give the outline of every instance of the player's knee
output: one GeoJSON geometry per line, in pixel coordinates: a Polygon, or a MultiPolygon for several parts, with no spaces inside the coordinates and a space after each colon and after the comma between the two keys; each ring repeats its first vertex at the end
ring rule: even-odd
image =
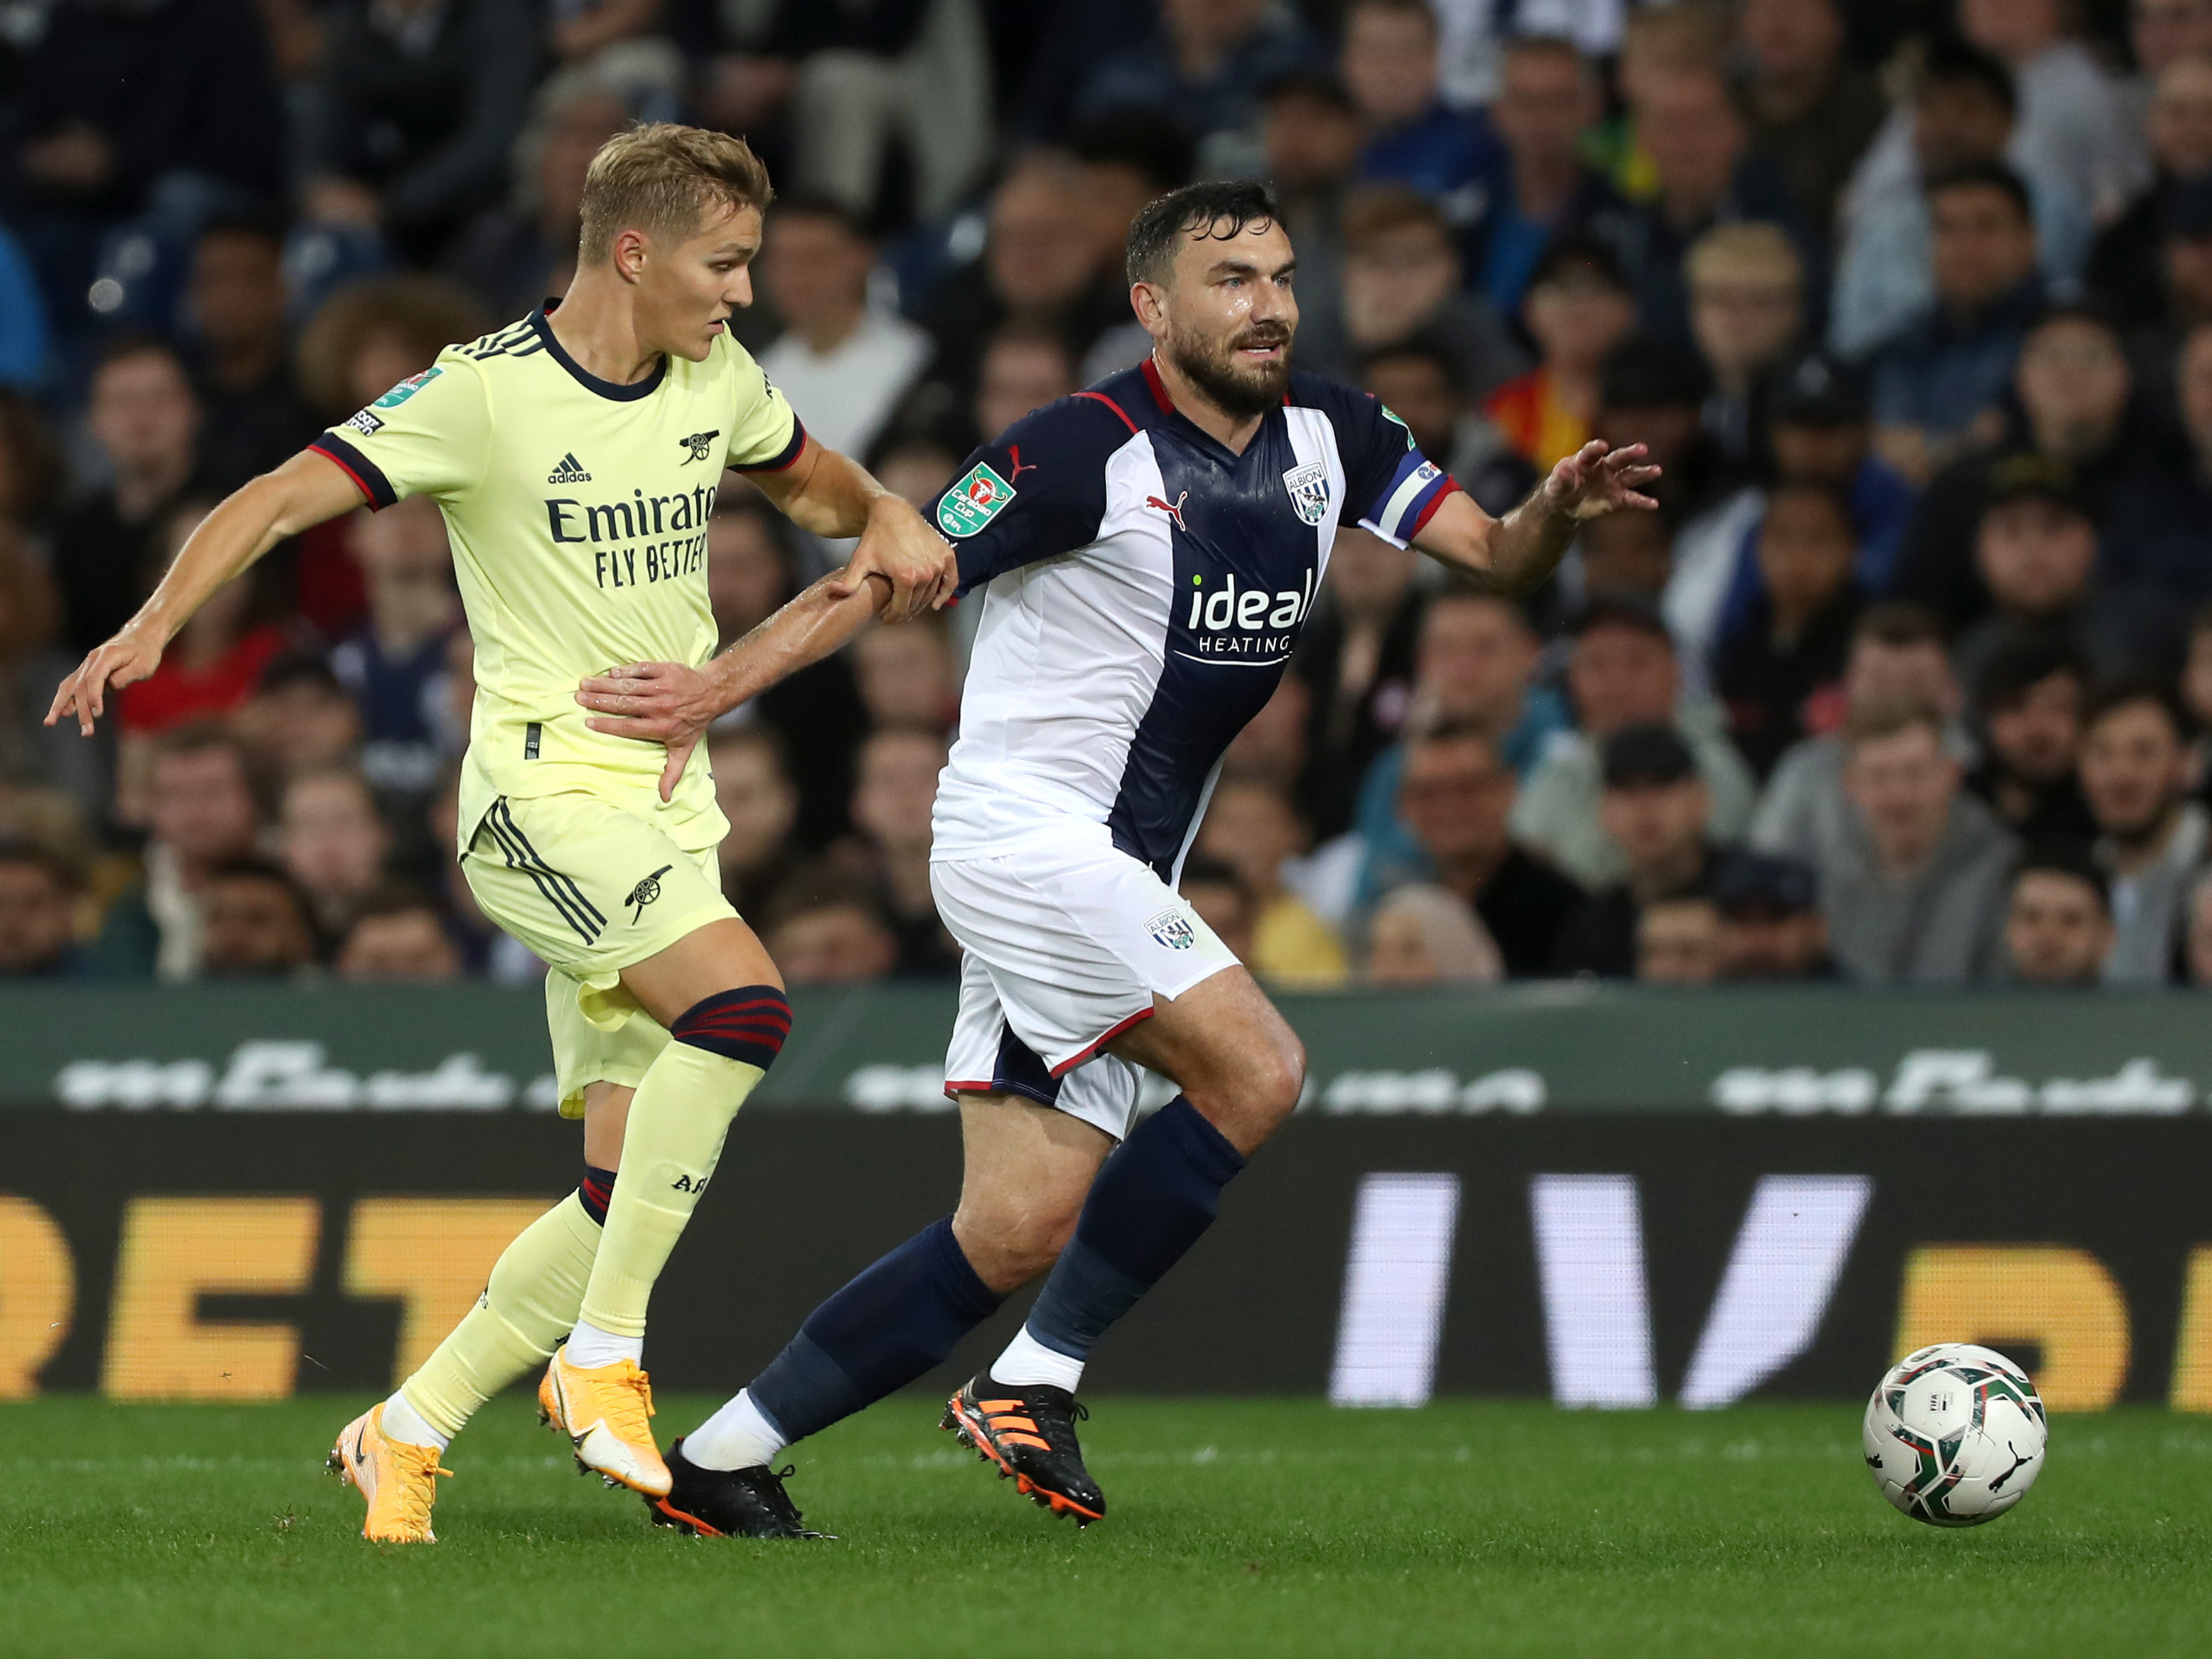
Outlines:
{"type": "Polygon", "coordinates": [[[964,1198],[954,1220],[954,1236],[977,1275],[995,1294],[1005,1295],[1048,1271],[1073,1235],[1081,1207],[1079,1198],[1067,1204],[1030,1200],[1010,1210],[974,1203],[964,1198]]]}
{"type": "Polygon", "coordinates": [[[1305,1053],[1299,1041],[1286,1030],[1242,1071],[1238,1092],[1239,1115],[1249,1125],[1269,1133],[1294,1111],[1303,1093],[1305,1077],[1305,1053]]]}

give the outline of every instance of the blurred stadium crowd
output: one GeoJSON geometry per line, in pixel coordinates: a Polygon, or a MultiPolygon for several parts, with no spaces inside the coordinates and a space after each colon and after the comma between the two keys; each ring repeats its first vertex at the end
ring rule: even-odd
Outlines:
{"type": "MultiPolygon", "coordinates": [[[[1300,253],[1300,363],[1367,386],[1493,512],[1589,436],[1649,443],[1666,468],[1662,513],[1603,520],[1527,607],[1437,586],[1414,555],[1346,530],[1294,672],[1232,750],[1185,876],[1193,901],[1263,977],[1294,988],[1589,975],[1657,981],[1831,978],[1867,984],[2212,982],[2212,841],[2204,762],[2212,716],[2212,1],[2209,0],[0,0],[0,975],[530,978],[538,964],[486,924],[453,869],[453,784],[473,682],[438,510],[419,501],[302,535],[209,605],[96,742],[40,725],[57,679],[129,615],[210,504],[432,359],[565,287],[588,158],[629,121],[680,118],[748,135],[781,183],[743,337],[817,434],[924,502],[982,436],[1144,354],[1120,270],[1123,234],[1145,200],[1194,176],[1267,177],[1300,253]]],[[[929,814],[973,615],[878,631],[731,715],[712,738],[728,889],[795,981],[951,975],[957,960],[928,896],[929,814]]],[[[712,604],[727,641],[842,556],[797,533],[732,475],[711,529],[712,604]]]]}

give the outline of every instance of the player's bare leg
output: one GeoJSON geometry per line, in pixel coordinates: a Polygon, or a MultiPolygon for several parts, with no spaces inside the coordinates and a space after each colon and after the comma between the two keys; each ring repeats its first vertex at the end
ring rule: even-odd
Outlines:
{"type": "MultiPolygon", "coordinates": [[[[1000,1358],[949,1401],[944,1421],[1040,1504],[1085,1524],[1104,1515],[1105,1498],[1085,1467],[1073,1424],[1087,1414],[1074,1398],[1084,1365],[1096,1340],[1185,1254],[1213,1220],[1221,1189],[1295,1108],[1304,1080],[1303,1047],[1245,969],[1231,967],[1172,1000],[1156,999],[1155,1013],[1109,1044],[1111,1053],[1174,1079],[1182,1094],[1133,1130],[1091,1184],[1073,1226],[1059,1231],[1053,1272],[1022,1330],[1000,1358]]],[[[1036,1244],[1051,1236],[1036,1225],[1036,1244]]]]}
{"type": "Polygon", "coordinates": [[[652,1498],[667,1495],[672,1480],[650,1426],[653,1407],[648,1378],[641,1364],[650,1291],[714,1172],[731,1120],[779,1053],[791,1020],[780,976],[759,940],[742,921],[727,918],[709,923],[621,973],[623,988],[673,1038],[654,1060],[629,1103],[623,1145],[627,1177],[616,1187],[573,1332],[549,1366],[540,1399],[549,1420],[568,1435],[580,1464],[652,1498]]]}
{"type": "Polygon", "coordinates": [[[548,1359],[576,1319],[620,1156],[631,1089],[601,1081],[585,1090],[585,1180],[581,1187],[519,1235],[501,1255],[477,1304],[397,1392],[341,1431],[328,1460],[330,1469],[362,1492],[368,1508],[362,1534],[382,1542],[435,1541],[429,1522],[437,1477],[452,1474],[441,1467],[441,1455],[483,1401],[548,1359]]]}

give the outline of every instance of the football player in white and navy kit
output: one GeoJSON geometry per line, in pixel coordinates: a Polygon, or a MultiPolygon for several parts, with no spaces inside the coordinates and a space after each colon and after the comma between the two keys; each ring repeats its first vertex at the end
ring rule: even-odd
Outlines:
{"type": "MultiPolygon", "coordinates": [[[[1273,694],[1314,605],[1340,526],[1354,525],[1433,556],[1471,582],[1517,592],[1549,574],[1583,518],[1651,504],[1642,449],[1591,444],[1559,465],[1528,503],[1495,521],[1417,451],[1406,428],[1372,397],[1291,369],[1293,250],[1260,185],[1193,185],[1148,206],[1130,232],[1132,304],[1156,346],[1145,365],[1032,413],[980,451],[933,507],[968,602],[982,605],[956,744],[939,784],[931,872],[941,917],[966,954],[945,1085],[962,1109],[966,1172],[957,1212],[893,1251],[827,1301],[755,1382],[668,1454],[678,1507],[705,1530],[786,1531],[738,1500],[780,1449],[920,1376],[1020,1285],[1052,1270],[1027,1322],[1007,1352],[951,1398],[943,1423],[1054,1512],[1097,1520],[1105,1499],[1081,1463],[1073,1393],[1091,1346],[1204,1232],[1224,1185],[1297,1105],[1304,1077],[1303,1048],[1248,972],[1175,890],[1224,748],[1273,694]],[[1139,1066],[1172,1079],[1182,1092],[1133,1130],[1139,1066]]],[[[866,619],[857,599],[829,583],[802,596],[731,653],[720,678],[640,665],[630,679],[587,681],[584,696],[650,739],[679,741],[722,708],[842,643],[866,619]]]]}

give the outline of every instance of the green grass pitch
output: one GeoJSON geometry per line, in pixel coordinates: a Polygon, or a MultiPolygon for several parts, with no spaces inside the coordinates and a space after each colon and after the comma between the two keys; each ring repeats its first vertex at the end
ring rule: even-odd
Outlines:
{"type": "MultiPolygon", "coordinates": [[[[1529,1403],[1449,1401],[1418,1412],[1336,1412],[1316,1401],[1102,1400],[1085,1439],[1112,1512],[1085,1534],[1030,1507],[935,1429],[928,1398],[891,1401],[799,1449],[798,1501],[842,1542],[805,1546],[697,1541],[646,1527],[639,1501],[580,1478],[520,1396],[498,1401],[450,1453],[432,1548],[364,1545],[357,1498],[321,1473],[323,1449],[358,1404],[327,1395],[261,1407],[122,1407],[78,1397],[0,1406],[0,1655],[307,1656],[879,1656],[1267,1655],[1825,1656],[1921,1651],[2143,1656],[2212,1653],[2212,1422],[2144,1411],[2057,1421],[2051,1466],[2021,1510],[1986,1528],[1948,1533],[1911,1522],[1882,1504],[1861,1464],[1854,1407],[1769,1404],[1717,1413],[1565,1413],[1529,1403]]],[[[664,1401],[664,1432],[694,1421],[704,1401],[664,1401]]]]}

